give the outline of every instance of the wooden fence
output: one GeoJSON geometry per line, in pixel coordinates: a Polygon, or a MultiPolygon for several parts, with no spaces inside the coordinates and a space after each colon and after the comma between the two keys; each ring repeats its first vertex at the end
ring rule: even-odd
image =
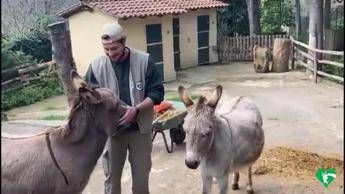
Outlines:
{"type": "Polygon", "coordinates": [[[325,64],[339,67],[344,68],[344,64],[326,59],[323,59],[319,60],[318,58],[318,54],[327,55],[340,56],[344,56],[344,51],[338,51],[322,50],[311,47],[308,45],[304,43],[300,42],[296,40],[295,41],[293,37],[290,37],[290,38],[292,42],[292,68],[294,67],[296,63],[303,66],[313,72],[314,80],[315,83],[317,83],[317,75],[322,76],[344,82],[344,78],[339,76],[329,74],[320,70],[319,69],[319,65],[325,64]],[[308,65],[308,64],[304,59],[312,61],[312,65],[308,65]],[[307,51],[302,51],[305,50],[307,51]]]}
{"type": "Polygon", "coordinates": [[[219,61],[224,63],[232,61],[248,61],[253,60],[252,53],[252,49],[255,44],[257,44],[260,46],[267,47],[271,49],[272,51],[274,39],[277,38],[288,38],[288,36],[284,35],[257,35],[255,36],[247,36],[225,37],[219,37],[218,42],[218,51],[219,61]]]}
{"type": "Polygon", "coordinates": [[[1,87],[2,91],[6,92],[11,90],[15,90],[27,85],[35,81],[40,81],[41,77],[38,73],[46,69],[48,69],[48,73],[49,73],[56,70],[56,63],[53,61],[25,66],[19,66],[15,68],[3,70],[1,72],[1,87]]]}

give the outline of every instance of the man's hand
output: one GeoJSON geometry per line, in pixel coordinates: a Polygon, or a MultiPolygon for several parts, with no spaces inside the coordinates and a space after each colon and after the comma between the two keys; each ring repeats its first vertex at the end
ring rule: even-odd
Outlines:
{"type": "Polygon", "coordinates": [[[126,113],[121,117],[123,118],[120,118],[119,123],[120,121],[119,125],[122,126],[128,125],[129,123],[134,121],[136,117],[139,112],[139,109],[135,107],[127,107],[126,113]]]}

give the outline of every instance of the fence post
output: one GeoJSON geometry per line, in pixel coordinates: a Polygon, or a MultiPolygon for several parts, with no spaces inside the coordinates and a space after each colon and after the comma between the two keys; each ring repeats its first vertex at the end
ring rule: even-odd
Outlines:
{"type": "Polygon", "coordinates": [[[317,73],[318,67],[317,69],[318,64],[318,60],[317,53],[315,50],[314,55],[314,68],[313,66],[314,72],[313,71],[314,75],[314,82],[317,83],[317,73]]]}
{"type": "Polygon", "coordinates": [[[221,43],[220,45],[221,41],[221,37],[219,36],[217,39],[217,47],[218,61],[221,62],[222,62],[222,58],[220,50],[221,51],[222,50],[221,47],[221,43]]]}
{"type": "Polygon", "coordinates": [[[236,45],[235,58],[237,61],[239,58],[239,51],[238,53],[239,47],[239,37],[237,33],[236,34],[236,45]]]}
{"type": "Polygon", "coordinates": [[[293,41],[291,39],[292,45],[292,56],[291,69],[295,69],[294,68],[295,64],[294,66],[295,54],[295,45],[293,41]]]}
{"type": "Polygon", "coordinates": [[[70,79],[70,73],[72,69],[76,69],[74,61],[72,56],[71,45],[70,35],[68,27],[68,23],[64,21],[53,23],[48,26],[51,42],[52,43],[53,59],[57,64],[58,74],[63,83],[64,90],[67,97],[69,106],[71,107],[74,95],[74,91],[72,83],[70,79]]]}

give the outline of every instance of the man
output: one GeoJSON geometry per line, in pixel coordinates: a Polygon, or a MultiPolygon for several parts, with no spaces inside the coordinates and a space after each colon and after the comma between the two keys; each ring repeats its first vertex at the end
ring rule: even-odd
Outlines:
{"type": "Polygon", "coordinates": [[[105,25],[101,39],[105,54],[98,57],[92,61],[86,75],[86,80],[93,85],[109,88],[126,104],[127,110],[123,117],[120,119],[119,128],[126,128],[120,132],[114,129],[114,135],[108,139],[105,151],[103,155],[103,167],[106,175],[105,186],[105,194],[121,194],[121,180],[122,172],[128,151],[128,156],[131,167],[132,177],[132,188],[133,194],[144,194],[149,193],[149,175],[151,167],[151,154],[152,146],[151,137],[153,117],[153,105],[159,104],[164,99],[164,89],[161,76],[147,53],[131,48],[125,46],[126,38],[123,33],[122,27],[117,23],[109,23],[105,25]]]}

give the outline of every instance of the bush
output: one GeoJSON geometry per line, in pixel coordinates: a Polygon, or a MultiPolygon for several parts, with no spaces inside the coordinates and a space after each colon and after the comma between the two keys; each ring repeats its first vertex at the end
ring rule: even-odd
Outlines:
{"type": "Polygon", "coordinates": [[[47,115],[49,116],[44,116],[39,119],[41,120],[65,120],[67,117],[67,115],[47,115]]]}
{"type": "Polygon", "coordinates": [[[51,48],[52,46],[48,36],[44,34],[40,34],[36,32],[32,32],[34,33],[27,34],[22,36],[23,37],[18,37],[14,38],[12,50],[15,51],[21,51],[26,54],[31,56],[39,62],[44,62],[51,61],[52,59],[52,52],[51,48]]]}
{"type": "Polygon", "coordinates": [[[281,26],[292,26],[294,21],[293,20],[292,10],[293,8],[292,4],[290,0],[286,1],[282,0],[262,0],[261,3],[260,11],[261,17],[260,19],[261,27],[262,34],[268,34],[272,35],[277,34],[282,34],[283,32],[281,28],[281,26]]]}
{"type": "Polygon", "coordinates": [[[50,16],[44,15],[37,16],[33,27],[27,32],[20,34],[11,35],[10,39],[12,44],[11,49],[13,51],[20,51],[26,54],[31,56],[39,62],[46,62],[52,60],[52,47],[48,32],[48,24],[51,23],[52,19],[50,16]]]}
{"type": "Polygon", "coordinates": [[[344,77],[344,72],[342,67],[340,67],[329,65],[323,65],[323,69],[322,69],[323,71],[332,75],[341,76],[339,77],[344,77]]]}
{"type": "Polygon", "coordinates": [[[235,36],[236,34],[241,35],[248,35],[249,33],[249,25],[247,9],[246,1],[242,0],[234,0],[226,2],[229,3],[229,6],[222,8],[217,11],[218,15],[218,29],[219,35],[224,36],[235,36]]]}
{"type": "Polygon", "coordinates": [[[336,8],[331,10],[331,29],[338,30],[343,30],[344,28],[344,6],[340,6],[336,8]]]}
{"type": "MultiPolygon", "coordinates": [[[[322,64],[322,71],[323,71],[330,74],[342,77],[344,77],[344,69],[345,68],[331,65],[328,65],[324,64],[323,66],[322,64]]],[[[331,61],[335,61],[340,63],[344,63],[344,58],[342,55],[341,57],[337,56],[332,56],[331,59],[331,61]]]]}
{"type": "Polygon", "coordinates": [[[48,76],[43,76],[41,80],[37,83],[27,86],[18,90],[15,90],[7,92],[1,94],[1,108],[4,112],[12,108],[17,107],[28,105],[55,95],[59,95],[63,94],[63,87],[61,82],[57,74],[55,73],[56,74],[51,74],[48,76]]]}
{"type": "Polygon", "coordinates": [[[36,62],[31,55],[28,55],[24,53],[21,51],[14,51],[13,48],[14,44],[13,41],[7,39],[2,37],[1,46],[1,70],[12,68],[18,65],[28,64],[32,64],[36,62]]]}
{"type": "Polygon", "coordinates": [[[31,30],[27,32],[19,34],[2,35],[1,40],[2,40],[1,47],[1,70],[14,67],[19,65],[28,64],[33,64],[43,62],[52,61],[52,46],[49,38],[47,26],[52,21],[51,17],[45,15],[41,15],[36,17],[35,23],[31,30]]]}

